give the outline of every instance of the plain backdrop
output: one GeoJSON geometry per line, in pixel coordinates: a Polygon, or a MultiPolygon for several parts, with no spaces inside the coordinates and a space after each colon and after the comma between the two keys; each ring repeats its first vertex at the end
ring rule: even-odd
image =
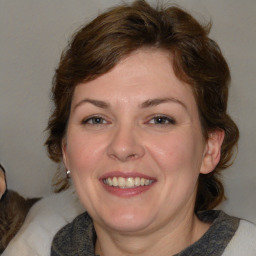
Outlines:
{"type": "MultiPolygon", "coordinates": [[[[48,159],[46,151],[43,145],[46,137],[44,130],[51,110],[50,91],[52,77],[62,51],[74,31],[83,24],[89,21],[107,8],[121,2],[117,0],[0,0],[0,161],[7,171],[8,187],[27,197],[42,196],[52,193],[51,181],[57,166],[48,159]]],[[[223,178],[226,187],[227,201],[220,207],[232,214],[256,222],[256,173],[255,168],[256,148],[256,88],[255,84],[256,64],[256,0],[181,0],[175,2],[189,11],[201,21],[206,22],[212,20],[213,24],[211,35],[219,44],[230,66],[232,77],[229,106],[229,112],[240,128],[241,135],[237,157],[234,165],[223,173],[223,178]]]]}

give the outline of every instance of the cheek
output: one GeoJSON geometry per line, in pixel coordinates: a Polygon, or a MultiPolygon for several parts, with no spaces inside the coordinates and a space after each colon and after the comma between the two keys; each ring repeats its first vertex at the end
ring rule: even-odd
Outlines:
{"type": "Polygon", "coordinates": [[[82,133],[76,132],[75,131],[67,135],[67,144],[66,153],[69,166],[72,171],[76,171],[78,173],[84,173],[85,169],[87,172],[97,164],[100,159],[102,155],[103,146],[100,140],[98,139],[93,139],[89,137],[82,133]]]}
{"type": "Polygon", "coordinates": [[[198,177],[200,171],[201,159],[201,152],[196,145],[201,143],[197,141],[199,138],[190,132],[186,133],[185,132],[179,134],[177,133],[173,136],[168,139],[164,140],[160,143],[156,143],[156,147],[154,160],[156,161],[160,171],[163,182],[163,186],[161,187],[161,191],[165,191],[167,193],[162,193],[163,200],[170,202],[171,207],[177,206],[181,206],[184,202],[188,202],[191,197],[196,194],[196,190],[198,177]]]}
{"type": "Polygon", "coordinates": [[[155,160],[161,168],[165,176],[166,175],[176,175],[184,177],[194,176],[200,171],[201,157],[201,153],[200,140],[197,135],[192,133],[193,132],[185,131],[180,133],[176,133],[167,137],[163,138],[153,141],[153,145],[151,147],[151,153],[155,160]]]}

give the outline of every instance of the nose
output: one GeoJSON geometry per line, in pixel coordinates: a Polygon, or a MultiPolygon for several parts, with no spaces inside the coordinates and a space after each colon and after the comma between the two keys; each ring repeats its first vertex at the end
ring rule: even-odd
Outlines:
{"type": "Polygon", "coordinates": [[[124,162],[141,158],[144,155],[145,151],[143,146],[141,142],[141,138],[139,138],[139,134],[136,132],[136,128],[132,127],[119,127],[113,132],[111,140],[108,146],[107,152],[108,156],[119,161],[124,162]]]}

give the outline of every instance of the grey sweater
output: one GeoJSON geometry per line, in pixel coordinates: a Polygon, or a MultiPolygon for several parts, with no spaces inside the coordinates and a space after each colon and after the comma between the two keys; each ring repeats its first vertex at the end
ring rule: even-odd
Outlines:
{"type": "MultiPolygon", "coordinates": [[[[240,220],[237,218],[228,216],[223,211],[215,211],[208,211],[198,214],[199,219],[207,223],[211,223],[211,227],[209,229],[198,241],[186,248],[174,256],[217,256],[222,255],[225,249],[237,230],[240,220]]],[[[91,217],[85,212],[79,216],[71,223],[62,228],[55,236],[52,243],[51,256],[95,256],[94,251],[94,247],[96,240],[96,234],[91,217]]]]}

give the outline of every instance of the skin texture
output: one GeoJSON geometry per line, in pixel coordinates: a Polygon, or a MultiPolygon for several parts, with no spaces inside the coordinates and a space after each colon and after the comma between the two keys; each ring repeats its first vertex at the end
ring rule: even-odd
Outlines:
{"type": "Polygon", "coordinates": [[[6,188],[5,176],[4,172],[1,168],[0,166],[0,200],[1,198],[5,192],[6,188]]]}
{"type": "Polygon", "coordinates": [[[63,141],[63,155],[66,166],[71,172],[79,197],[93,219],[98,238],[96,245],[96,251],[102,255],[164,255],[176,253],[200,238],[210,226],[199,221],[194,214],[194,208],[198,175],[211,172],[219,161],[221,144],[224,136],[220,130],[210,134],[208,142],[203,137],[198,114],[197,105],[190,86],[181,81],[175,76],[172,66],[171,57],[164,51],[148,49],[136,51],[116,65],[114,69],[92,81],[80,84],[76,87],[73,97],[70,116],[66,136],[63,141]],[[119,176],[146,175],[155,181],[147,190],[132,196],[109,192],[101,181],[102,177],[110,176],[116,171],[121,172],[119,176]]]}

